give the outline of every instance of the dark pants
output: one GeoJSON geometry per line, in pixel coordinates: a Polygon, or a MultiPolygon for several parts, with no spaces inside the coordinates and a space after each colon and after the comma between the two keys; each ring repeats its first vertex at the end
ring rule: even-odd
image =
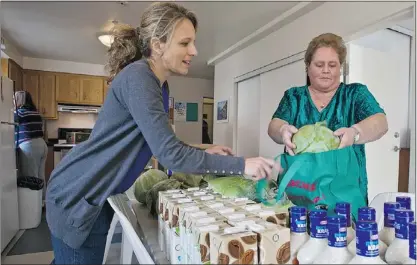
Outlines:
{"type": "Polygon", "coordinates": [[[51,239],[54,253],[54,259],[51,264],[102,264],[106,242],[108,232],[114,212],[110,205],[106,201],[89,235],[86,240],[80,248],[74,249],[65,244],[63,241],[51,235],[51,239]]]}

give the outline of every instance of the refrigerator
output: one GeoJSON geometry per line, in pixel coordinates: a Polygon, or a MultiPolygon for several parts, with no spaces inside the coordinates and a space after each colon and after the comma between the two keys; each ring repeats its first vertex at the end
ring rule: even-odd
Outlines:
{"type": "Polygon", "coordinates": [[[1,77],[0,88],[0,182],[1,188],[0,192],[1,206],[1,251],[3,251],[17,233],[19,229],[18,202],[17,189],[17,176],[16,159],[14,133],[15,132],[13,96],[13,81],[6,77],[1,77]]]}

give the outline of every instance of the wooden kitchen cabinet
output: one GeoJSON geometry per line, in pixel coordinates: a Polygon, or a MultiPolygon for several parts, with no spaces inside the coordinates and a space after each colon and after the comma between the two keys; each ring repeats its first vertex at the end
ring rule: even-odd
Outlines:
{"type": "Polygon", "coordinates": [[[56,78],[55,74],[46,72],[41,72],[39,75],[39,106],[38,110],[45,119],[57,119],[57,114],[56,91],[56,78]]]}
{"type": "Polygon", "coordinates": [[[73,103],[78,104],[80,101],[80,81],[77,75],[68,74],[64,74],[58,73],[60,74],[56,74],[56,101],[60,103],[73,103]]]}
{"type": "Polygon", "coordinates": [[[23,75],[23,89],[31,94],[33,102],[38,110],[39,108],[39,73],[35,71],[28,70],[24,70],[23,75]]]}
{"type": "Polygon", "coordinates": [[[103,102],[103,85],[102,78],[93,76],[69,74],[60,74],[56,74],[57,78],[56,85],[56,101],[59,103],[75,104],[92,105],[101,105],[103,102]]]}
{"type": "Polygon", "coordinates": [[[81,77],[79,78],[80,82],[80,103],[82,104],[101,105],[103,102],[103,83],[102,78],[98,77],[94,77],[93,76],[89,77],[81,77]]]}
{"type": "Polygon", "coordinates": [[[104,102],[104,101],[107,95],[108,91],[110,85],[107,82],[107,78],[103,78],[103,104],[104,102]]]}
{"type": "Polygon", "coordinates": [[[16,62],[11,59],[8,59],[2,58],[1,61],[2,72],[3,76],[6,76],[10,78],[10,79],[14,81],[14,88],[16,91],[23,90],[23,70],[16,62]]]}

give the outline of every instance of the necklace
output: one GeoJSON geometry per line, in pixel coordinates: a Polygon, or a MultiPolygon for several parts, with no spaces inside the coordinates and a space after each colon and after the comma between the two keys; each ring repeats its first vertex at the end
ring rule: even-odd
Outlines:
{"type": "Polygon", "coordinates": [[[316,91],[310,88],[309,87],[310,92],[313,92],[313,98],[314,96],[313,102],[315,101],[319,103],[318,106],[319,109],[322,110],[328,105],[332,98],[334,94],[332,93],[333,95],[329,98],[331,99],[328,99],[326,104],[321,101],[318,96],[316,91]]]}

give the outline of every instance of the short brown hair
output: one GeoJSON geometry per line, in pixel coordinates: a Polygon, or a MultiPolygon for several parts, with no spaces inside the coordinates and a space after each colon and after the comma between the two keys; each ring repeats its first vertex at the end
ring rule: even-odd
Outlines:
{"type": "Polygon", "coordinates": [[[157,2],[150,5],[144,12],[138,28],[134,28],[129,25],[124,24],[116,25],[113,31],[113,42],[108,51],[109,60],[106,66],[110,74],[109,81],[127,65],[144,57],[147,58],[151,56],[151,50],[150,43],[152,38],[157,38],[162,42],[166,43],[170,38],[178,22],[184,19],[189,19],[197,31],[197,19],[194,13],[179,5],[171,2],[157,2]]]}
{"type": "Polygon", "coordinates": [[[339,36],[335,34],[331,33],[325,33],[313,38],[313,39],[309,44],[307,50],[305,54],[304,63],[305,61],[306,68],[310,65],[313,56],[317,49],[323,47],[330,47],[334,49],[338,55],[340,64],[342,65],[345,63],[347,51],[343,39],[339,36]]]}

